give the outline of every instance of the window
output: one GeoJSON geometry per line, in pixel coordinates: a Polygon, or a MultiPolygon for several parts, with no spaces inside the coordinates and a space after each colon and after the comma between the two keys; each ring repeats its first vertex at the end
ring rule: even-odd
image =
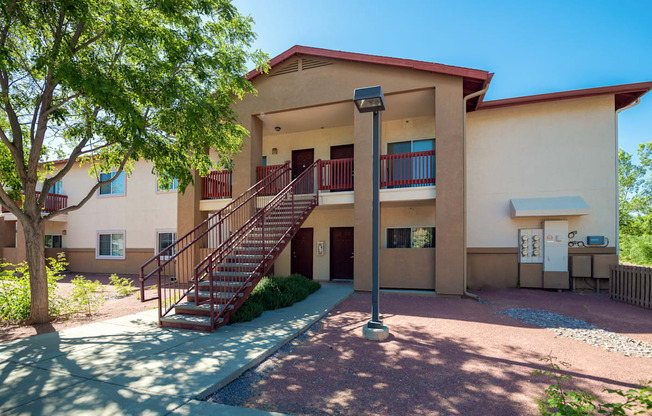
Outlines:
{"type": "MultiPolygon", "coordinates": [[[[109,184],[105,184],[100,187],[99,195],[124,195],[124,172],[122,172],[116,180],[109,184]]],[[[105,181],[110,179],[114,177],[116,172],[112,172],[108,173],[100,173],[100,181],[105,181]]]]}
{"type": "Polygon", "coordinates": [[[51,186],[50,193],[55,194],[63,194],[62,183],[62,181],[60,180],[55,183],[55,184],[51,186]]]}
{"type": "Polygon", "coordinates": [[[267,156],[262,156],[262,162],[261,166],[267,166],[267,156]]]}
{"type": "Polygon", "coordinates": [[[387,248],[431,248],[435,247],[435,227],[415,227],[411,228],[387,228],[387,248]]]}
{"type": "Polygon", "coordinates": [[[175,178],[171,184],[169,189],[166,190],[161,184],[157,179],[157,191],[160,192],[169,192],[178,190],[178,180],[175,178]]]}
{"type": "MultiPolygon", "coordinates": [[[[435,157],[430,155],[413,157],[409,155],[394,158],[388,161],[387,172],[388,181],[401,183],[401,185],[395,185],[390,187],[419,186],[425,186],[429,184],[428,179],[435,177],[435,157]],[[413,184],[409,185],[405,185],[406,181],[413,184]]],[[[387,154],[400,154],[435,150],[435,139],[421,139],[408,141],[387,143],[387,154]]]]}
{"type": "MultiPolygon", "coordinates": [[[[177,237],[176,232],[170,231],[158,231],[157,234],[157,253],[161,253],[169,247],[176,241],[177,237]]],[[[162,256],[169,257],[174,255],[176,250],[173,248],[168,249],[162,256]]]]}
{"type": "Polygon", "coordinates": [[[62,235],[45,235],[45,248],[62,248],[62,235]]]}
{"type": "Polygon", "coordinates": [[[125,259],[125,231],[103,231],[98,233],[96,258],[102,258],[125,259]]]}

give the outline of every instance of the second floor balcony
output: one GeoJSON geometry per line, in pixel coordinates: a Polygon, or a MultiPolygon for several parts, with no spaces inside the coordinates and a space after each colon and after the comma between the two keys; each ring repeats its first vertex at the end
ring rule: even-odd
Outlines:
{"type": "MultiPolygon", "coordinates": [[[[58,211],[62,209],[67,208],[67,204],[68,196],[60,194],[48,193],[45,203],[42,209],[42,212],[47,213],[58,211]]],[[[2,206],[2,213],[8,213],[10,212],[6,207],[2,206]]],[[[36,191],[36,197],[39,199],[41,192],[36,191]]],[[[23,205],[20,202],[19,205],[23,205]]]]}
{"type": "MultiPolygon", "coordinates": [[[[400,190],[406,188],[412,188],[435,187],[435,150],[426,151],[380,155],[380,189],[396,191],[386,191],[396,195],[385,199],[390,200],[401,200],[400,190]]],[[[340,195],[354,190],[355,167],[353,157],[340,159],[320,160],[318,175],[319,190],[326,193],[336,193],[340,195]]],[[[213,171],[206,177],[202,179],[202,199],[227,199],[232,198],[232,171],[213,171]]],[[[256,171],[258,181],[284,165],[269,165],[267,166],[257,166],[256,171]]],[[[274,182],[277,188],[287,185],[291,180],[289,171],[285,180],[274,182]]],[[[269,189],[267,194],[274,195],[282,189],[269,189]]],[[[417,197],[423,199],[434,198],[434,191],[430,197],[417,197]]]]}

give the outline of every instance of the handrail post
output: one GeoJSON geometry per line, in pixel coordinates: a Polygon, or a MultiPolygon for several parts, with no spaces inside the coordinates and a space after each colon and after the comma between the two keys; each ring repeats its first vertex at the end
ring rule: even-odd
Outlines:
{"type": "Polygon", "coordinates": [[[162,316],[162,295],[162,282],[161,278],[160,257],[160,253],[157,258],[158,262],[157,272],[158,284],[157,288],[159,303],[159,318],[163,317],[162,316]]]}
{"type": "Polygon", "coordinates": [[[262,210],[261,220],[261,224],[262,244],[262,262],[264,263],[266,258],[265,241],[265,214],[266,206],[264,206],[262,210]]]}
{"type": "MultiPolygon", "coordinates": [[[[208,269],[209,271],[209,295],[210,311],[210,315],[211,329],[214,324],[214,294],[213,277],[212,273],[213,267],[213,260],[212,255],[209,255],[208,269]]],[[[194,297],[198,300],[198,295],[194,297]]],[[[195,283],[198,285],[198,282],[195,283]]]]}

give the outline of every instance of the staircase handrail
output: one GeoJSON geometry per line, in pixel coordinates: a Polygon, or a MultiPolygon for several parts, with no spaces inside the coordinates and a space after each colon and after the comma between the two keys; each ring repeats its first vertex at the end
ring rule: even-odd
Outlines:
{"type": "Polygon", "coordinates": [[[178,239],[172,244],[159,252],[141,266],[140,280],[141,290],[141,301],[157,299],[156,297],[147,299],[144,296],[144,288],[145,282],[161,269],[179,257],[179,255],[185,251],[219,224],[219,221],[212,226],[208,226],[206,230],[180,249],[176,249],[181,242],[202,227],[214,220],[216,216],[220,216],[226,210],[236,211],[240,206],[252,198],[256,196],[268,186],[263,182],[270,182],[279,178],[290,170],[288,162],[273,171],[268,175],[249,188],[223,208],[215,213],[191,230],[178,239]],[[158,265],[150,272],[145,276],[144,269],[156,260],[160,260],[162,256],[167,257],[163,263],[158,265]],[[253,190],[253,195],[248,196],[244,201],[240,200],[253,190]],[[166,256],[171,250],[174,254],[166,256]]]}
{"type": "MultiPolygon", "coordinates": [[[[211,270],[214,263],[218,263],[223,259],[227,257],[237,245],[237,240],[243,241],[247,236],[248,232],[254,228],[256,223],[268,212],[281,202],[284,197],[291,192],[293,187],[306,176],[309,174],[314,174],[315,170],[320,166],[321,159],[314,162],[277,194],[257,212],[237,231],[210,254],[205,257],[202,261],[195,266],[195,290],[197,290],[198,284],[211,270]]],[[[210,298],[203,301],[199,301],[199,296],[195,295],[195,304],[199,305],[207,303],[211,303],[210,313],[211,321],[215,324],[220,317],[238,300],[238,295],[248,290],[248,284],[257,277],[259,270],[263,270],[268,256],[267,252],[263,251],[262,256],[262,261],[255,270],[251,273],[238,290],[233,293],[231,298],[222,308],[216,316],[213,307],[213,279],[209,279],[209,288],[210,298]]],[[[314,182],[315,199],[317,198],[318,192],[318,183],[314,182]]],[[[280,242],[276,242],[276,244],[270,244],[269,251],[272,252],[280,242]]]]}
{"type": "MultiPolygon", "coordinates": [[[[243,234],[245,230],[252,228],[252,226],[265,211],[274,204],[278,204],[283,197],[288,193],[295,184],[310,172],[313,171],[315,166],[319,165],[322,159],[319,159],[314,162],[271,199],[268,203],[255,214],[244,224],[211,253],[195,266],[195,274],[196,278],[200,275],[204,273],[204,271],[199,272],[203,265],[207,262],[209,258],[215,259],[217,253],[225,246],[243,234]]],[[[226,252],[221,258],[228,254],[226,252]]]]}

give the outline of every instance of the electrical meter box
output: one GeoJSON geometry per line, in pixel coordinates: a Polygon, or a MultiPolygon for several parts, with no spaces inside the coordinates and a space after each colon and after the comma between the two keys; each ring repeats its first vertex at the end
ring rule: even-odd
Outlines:
{"type": "Polygon", "coordinates": [[[543,263],[543,229],[520,229],[519,231],[518,246],[519,254],[518,258],[520,263],[543,263]]]}
{"type": "Polygon", "coordinates": [[[544,272],[568,272],[568,221],[564,220],[556,220],[552,221],[544,221],[544,255],[543,268],[544,272]]]}
{"type": "Polygon", "coordinates": [[[587,236],[587,243],[585,243],[589,246],[601,246],[605,245],[605,237],[603,236],[587,236]]]}

